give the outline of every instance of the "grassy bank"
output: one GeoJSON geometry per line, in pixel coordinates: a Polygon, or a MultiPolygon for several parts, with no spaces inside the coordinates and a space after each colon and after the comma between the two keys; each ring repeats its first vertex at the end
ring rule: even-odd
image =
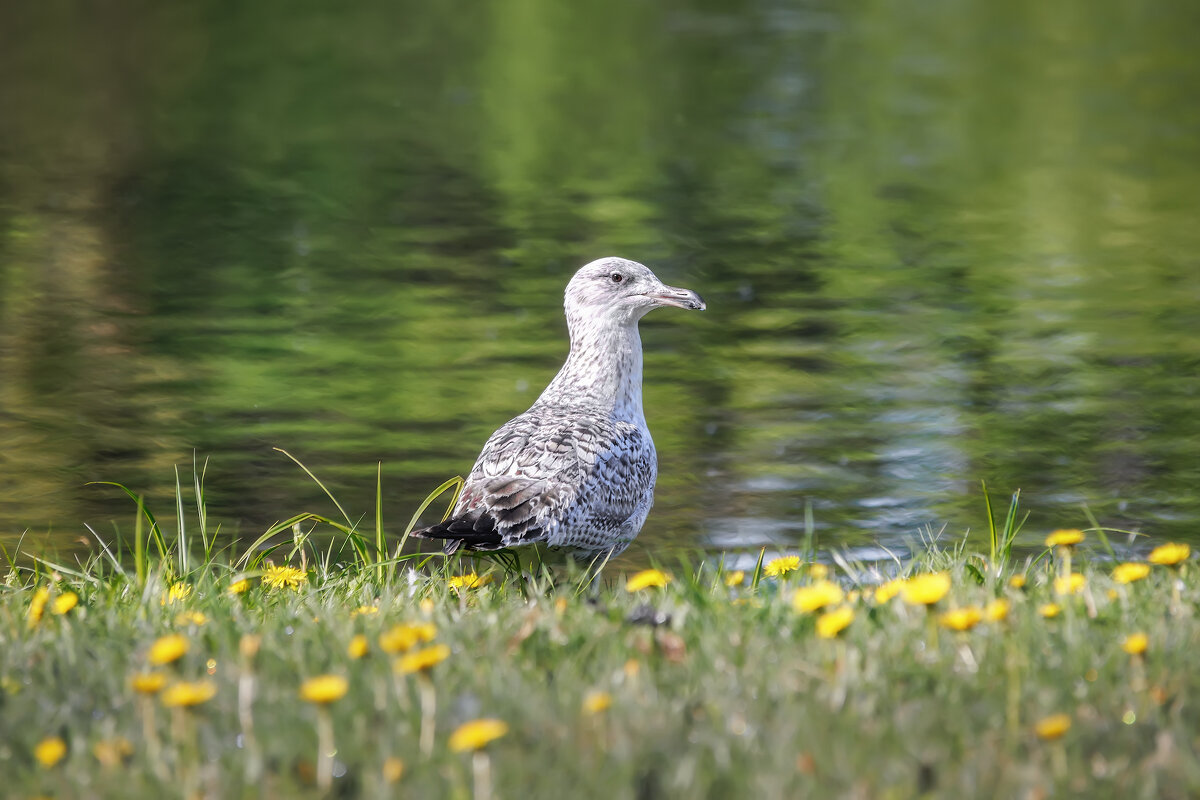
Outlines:
{"type": "Polygon", "coordinates": [[[822,579],[823,567],[779,562],[744,577],[680,565],[639,576],[613,576],[589,602],[583,578],[528,586],[497,571],[492,581],[462,581],[436,567],[403,564],[383,583],[372,566],[333,566],[308,550],[243,573],[214,559],[191,565],[187,576],[170,575],[178,560],[152,561],[141,579],[99,558],[77,573],[10,574],[0,597],[1,765],[9,797],[319,797],[328,783],[334,796],[533,797],[1058,796],[1187,797],[1200,792],[1197,580],[1187,568],[1154,565],[1113,578],[1113,564],[1087,561],[1085,544],[1073,553],[1073,586],[1061,581],[1066,549],[995,572],[982,557],[934,550],[899,568],[902,574],[937,573],[949,578],[944,597],[938,580],[877,587],[875,577],[846,564],[822,579]],[[498,720],[488,744],[451,735],[466,722],[498,720]]]}

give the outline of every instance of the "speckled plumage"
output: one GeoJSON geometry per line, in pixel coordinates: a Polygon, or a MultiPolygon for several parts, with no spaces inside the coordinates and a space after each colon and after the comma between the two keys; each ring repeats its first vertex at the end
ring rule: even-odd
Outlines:
{"type": "Polygon", "coordinates": [[[582,559],[622,552],[639,532],[651,508],[658,461],[642,408],[642,353],[637,321],[653,308],[665,305],[702,310],[705,303],[692,291],[665,286],[646,266],[624,259],[604,257],[579,269],[566,288],[564,304],[572,346],[564,366],[529,410],[506,423],[489,438],[468,477],[450,519],[414,535],[445,540],[447,553],[461,546],[483,550],[537,543],[565,550],[582,559]]]}

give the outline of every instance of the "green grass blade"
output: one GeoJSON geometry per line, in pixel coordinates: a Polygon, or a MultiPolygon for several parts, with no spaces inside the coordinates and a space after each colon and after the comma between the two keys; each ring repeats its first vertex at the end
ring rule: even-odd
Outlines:
{"type": "Polygon", "coordinates": [[[188,550],[186,536],[182,492],[179,475],[178,467],[176,464],[175,469],[177,521],[178,528],[177,535],[177,556],[181,577],[188,574],[188,550]]]}
{"type": "Polygon", "coordinates": [[[249,546],[235,564],[236,568],[241,569],[247,566],[257,551],[270,540],[286,530],[290,530],[294,525],[310,520],[315,520],[326,524],[335,525],[329,520],[319,515],[305,512],[273,524],[249,546]]]}
{"type": "Polygon", "coordinates": [[[160,558],[166,559],[168,551],[161,529],[154,516],[146,506],[141,495],[136,494],[120,483],[105,481],[93,481],[84,485],[107,485],[119,488],[137,503],[139,513],[145,517],[146,521],[150,523],[151,528],[149,536],[155,543],[158,549],[160,558]]]}
{"type": "Polygon", "coordinates": [[[89,524],[84,523],[84,527],[91,533],[101,547],[104,554],[117,572],[127,580],[128,578],[127,574],[121,565],[118,557],[112,553],[112,552],[102,539],[89,524]]]}
{"type": "Polygon", "coordinates": [[[381,563],[386,557],[386,552],[382,520],[382,485],[381,481],[382,463],[377,461],[377,478],[375,512],[375,547],[376,577],[378,582],[383,583],[384,571],[381,563]]]}
{"type": "Polygon", "coordinates": [[[1013,543],[1020,529],[1024,523],[1024,518],[1019,525],[1016,521],[1019,505],[1020,489],[1013,493],[1005,520],[1004,526],[1000,540],[999,555],[1000,563],[996,565],[997,570],[1002,570],[1010,558],[1013,543]]]}
{"type": "Polygon", "coordinates": [[[762,577],[763,565],[765,557],[765,547],[760,549],[760,552],[752,575],[751,588],[752,590],[756,590],[762,577]]]}
{"type": "Polygon", "coordinates": [[[198,523],[206,560],[211,560],[212,550],[215,540],[210,541],[207,530],[207,511],[204,496],[204,484],[208,463],[207,457],[201,470],[197,473],[196,464],[196,455],[194,450],[193,457],[193,483],[198,523]]]}
{"type": "Polygon", "coordinates": [[[354,524],[344,509],[327,487],[300,461],[288,452],[280,448],[272,448],[283,454],[295,463],[322,489],[342,515],[345,520],[347,525],[353,528],[354,524]]]}
{"type": "Polygon", "coordinates": [[[1108,538],[1105,531],[1089,508],[1086,503],[1082,507],[1085,515],[1089,521],[1093,530],[1097,535],[1103,548],[1112,559],[1116,560],[1117,555],[1108,538]]]}
{"type": "Polygon", "coordinates": [[[987,579],[983,571],[975,564],[968,560],[963,563],[964,571],[969,575],[981,586],[987,584],[987,579]]]}
{"type": "Polygon", "coordinates": [[[14,573],[17,572],[17,568],[15,560],[15,556],[11,555],[7,549],[0,542],[0,552],[3,556],[4,560],[8,563],[10,572],[14,573]]]}
{"type": "Polygon", "coordinates": [[[361,566],[365,567],[373,563],[376,559],[372,557],[367,539],[355,530],[345,531],[348,540],[356,554],[358,561],[361,566]]]}
{"type": "Polygon", "coordinates": [[[986,481],[981,481],[989,532],[990,550],[990,562],[993,569],[998,569],[997,561],[998,549],[998,535],[995,522],[994,514],[989,493],[986,486],[986,481]]]}
{"type": "Polygon", "coordinates": [[[575,586],[574,596],[578,598],[585,593],[598,586],[599,577],[612,556],[612,550],[604,552],[601,556],[594,557],[582,572],[575,586]]]}
{"type": "MultiPolygon", "coordinates": [[[[135,528],[134,551],[135,566],[138,588],[144,587],[146,582],[147,568],[146,548],[143,533],[143,515],[135,512],[135,528]]],[[[139,508],[141,507],[141,499],[138,498],[139,508]]]]}
{"type": "Polygon", "coordinates": [[[66,566],[43,558],[35,558],[36,563],[47,568],[53,572],[71,576],[96,586],[100,586],[103,582],[100,577],[94,574],[94,569],[90,570],[86,568],[78,570],[66,566]]]}
{"type": "Polygon", "coordinates": [[[422,514],[441,494],[453,486],[454,492],[446,512],[442,517],[442,521],[448,519],[457,501],[464,483],[463,477],[454,476],[443,483],[427,496],[413,515],[404,531],[396,551],[397,554],[402,550],[422,514]]]}

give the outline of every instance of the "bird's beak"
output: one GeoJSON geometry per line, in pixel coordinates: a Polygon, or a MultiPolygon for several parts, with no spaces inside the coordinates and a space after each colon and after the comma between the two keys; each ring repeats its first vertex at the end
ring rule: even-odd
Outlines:
{"type": "Polygon", "coordinates": [[[690,310],[706,310],[706,304],[698,294],[690,290],[662,285],[658,288],[645,294],[658,305],[668,305],[690,310]]]}

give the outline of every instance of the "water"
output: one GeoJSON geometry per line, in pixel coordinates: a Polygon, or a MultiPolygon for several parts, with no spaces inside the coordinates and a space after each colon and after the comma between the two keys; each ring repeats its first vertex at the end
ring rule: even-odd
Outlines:
{"type": "Polygon", "coordinates": [[[318,488],[273,447],[290,450],[326,481],[353,517],[373,510],[375,465],[382,461],[385,516],[394,530],[446,476],[465,473],[489,432],[532,402],[566,354],[560,291],[577,265],[609,253],[637,259],[709,301],[705,315],[659,310],[644,321],[647,416],[661,456],[658,500],[633,558],[687,548],[742,550],[795,545],[810,507],[819,543],[865,554],[902,546],[925,530],[983,534],[982,479],[1001,503],[1020,487],[1030,542],[1057,525],[1085,526],[1084,504],[1106,525],[1196,542],[1200,512],[1200,61],[1193,46],[1200,5],[1117,2],[910,3],[624,2],[400,3],[148,4],[119,0],[100,9],[71,3],[5,4],[0,14],[0,543],[60,551],[75,548],[87,522],[103,535],[130,527],[132,503],[94,480],[117,480],[144,494],[163,519],[172,518],[176,464],[188,484],[194,456],[206,460],[210,514],[224,535],[256,537],[271,522],[305,510],[335,513],[318,488]]]}

